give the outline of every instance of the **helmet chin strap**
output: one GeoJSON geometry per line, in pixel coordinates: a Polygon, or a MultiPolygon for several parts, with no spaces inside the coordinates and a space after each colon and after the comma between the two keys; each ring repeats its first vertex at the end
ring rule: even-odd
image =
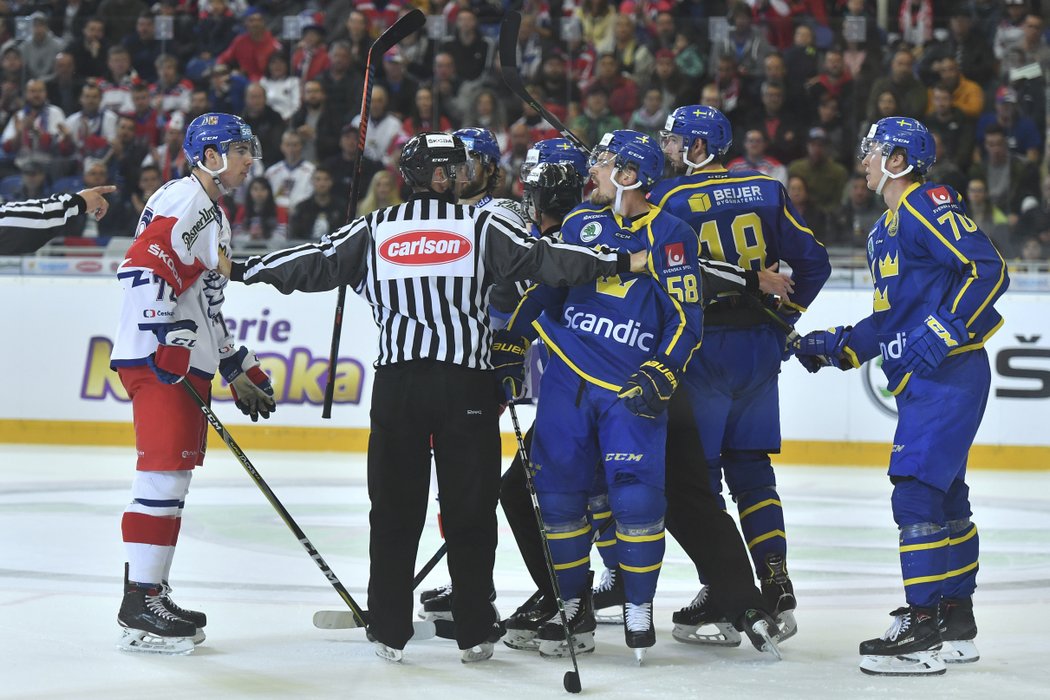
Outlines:
{"type": "Polygon", "coordinates": [[[203,160],[198,161],[197,166],[202,170],[210,175],[222,195],[227,195],[229,191],[219,178],[220,175],[228,170],[228,163],[227,154],[221,153],[222,163],[222,167],[217,170],[211,170],[205,165],[203,160]]]}
{"type": "Polygon", "coordinates": [[[682,148],[682,158],[687,167],[686,174],[691,175],[705,166],[714,160],[715,154],[709,153],[705,159],[699,163],[695,163],[689,160],[688,155],[689,148],[685,147],[682,148]]]}
{"type": "Polygon", "coordinates": [[[623,172],[618,170],[612,170],[609,176],[609,180],[616,190],[616,193],[613,204],[613,212],[618,215],[624,215],[621,209],[623,192],[639,188],[642,184],[640,178],[635,184],[628,186],[621,185],[616,181],[614,176],[616,172],[623,172]]]}
{"type": "Polygon", "coordinates": [[[888,180],[892,179],[895,180],[909,173],[915,168],[910,163],[907,168],[898,173],[894,174],[888,171],[886,167],[888,156],[882,154],[880,164],[882,176],[876,189],[876,194],[881,195],[884,187],[888,180]]]}

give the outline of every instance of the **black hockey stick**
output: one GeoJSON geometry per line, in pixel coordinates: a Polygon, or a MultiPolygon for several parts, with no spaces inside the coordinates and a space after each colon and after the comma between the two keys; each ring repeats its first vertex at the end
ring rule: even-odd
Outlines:
{"type": "MultiPolygon", "coordinates": [[[[785,334],[786,347],[790,348],[798,348],[801,342],[802,337],[794,326],[762,300],[750,295],[745,294],[744,296],[751,301],[755,305],[767,314],[774,324],[778,326],[785,334]]],[[[820,366],[828,366],[829,364],[823,356],[813,355],[813,356],[820,366]]]]}
{"type": "MultiPolygon", "coordinates": [[[[350,184],[347,223],[352,222],[356,218],[358,193],[360,185],[372,94],[376,69],[376,60],[381,58],[384,54],[410,34],[422,28],[426,22],[426,17],[420,10],[415,9],[400,18],[376,39],[368,51],[360,117],[357,157],[350,184]]],[[[346,285],[340,285],[338,292],[337,304],[334,317],[328,376],[325,389],[322,418],[331,419],[334,398],[335,379],[344,309],[346,298],[346,285]]]]}
{"type": "MultiPolygon", "coordinates": [[[[206,418],[234,455],[310,556],[351,611],[357,627],[365,627],[367,623],[366,613],[356,602],[269,486],[219,419],[188,380],[180,382],[204,414],[206,418]]],[[[413,638],[418,639],[426,638],[428,631],[430,637],[434,636],[432,623],[428,626],[422,622],[413,638]]]]}
{"type": "Polygon", "coordinates": [[[447,552],[447,543],[443,542],[441,546],[429,560],[424,565],[416,575],[413,580],[413,589],[415,589],[437,565],[447,552]]]}
{"type": "Polygon", "coordinates": [[[585,153],[590,155],[590,148],[559,119],[548,110],[528,92],[522,80],[517,61],[517,45],[522,15],[517,11],[510,11],[502,22],[499,40],[499,55],[501,66],[501,75],[508,88],[517,96],[533,108],[565,138],[571,142],[585,153]]]}
{"type": "Polygon", "coordinates": [[[536,520],[542,540],[545,559],[558,607],[559,614],[573,666],[573,671],[568,671],[564,674],[563,683],[565,690],[571,693],[580,693],[582,689],[574,641],[570,630],[562,596],[549,546],[547,532],[544,525],[527,450],[525,446],[514,403],[510,402],[508,406],[526,479],[526,483],[530,494],[536,520]]]}

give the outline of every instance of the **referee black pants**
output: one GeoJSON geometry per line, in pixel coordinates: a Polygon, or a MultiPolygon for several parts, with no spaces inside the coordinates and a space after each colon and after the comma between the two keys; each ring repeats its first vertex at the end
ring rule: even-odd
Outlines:
{"type": "Polygon", "coordinates": [[[412,583],[419,538],[425,523],[429,494],[431,435],[445,538],[448,548],[448,566],[455,593],[452,604],[458,646],[465,650],[490,638],[498,615],[489,600],[497,540],[497,508],[501,462],[497,383],[494,373],[430,360],[417,360],[377,368],[372,392],[371,421],[367,463],[370,510],[370,575],[368,595],[372,635],[390,647],[402,649],[412,635],[413,594],[412,583]]]}
{"type": "Polygon", "coordinates": [[[748,554],[735,522],[722,508],[712,492],[708,469],[689,399],[685,391],[678,390],[673,394],[670,402],[666,449],[666,484],[667,510],[665,523],[668,530],[707,580],[711,605],[734,623],[746,610],[753,608],[768,611],[766,602],[755,584],[748,554]]]}

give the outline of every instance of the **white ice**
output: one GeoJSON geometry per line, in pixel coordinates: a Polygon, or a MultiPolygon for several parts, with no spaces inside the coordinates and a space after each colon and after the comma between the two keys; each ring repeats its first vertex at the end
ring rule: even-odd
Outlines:
{"type": "MultiPolygon", "coordinates": [[[[341,608],[342,602],[241,467],[218,441],[213,441],[207,465],[194,476],[172,578],[178,603],[208,613],[207,642],[186,658],[128,654],[116,650],[123,556],[118,520],[128,497],[134,455],[130,449],[0,446],[0,698],[130,698],[134,697],[255,698],[502,698],[508,700],[566,697],[560,682],[569,660],[550,661],[500,646],[493,661],[464,667],[453,642],[436,640],[408,644],[403,666],[376,659],[361,630],[320,631],[310,625],[314,610],[341,608]]],[[[1050,596],[1050,480],[1046,473],[974,472],[969,479],[982,550],[976,609],[981,660],[936,678],[871,678],[858,672],[857,642],[883,633],[902,597],[887,480],[879,468],[778,468],[789,536],[789,563],[799,600],[799,634],[783,646],[785,660],[778,664],[748,647],[715,650],[676,643],[670,636],[671,614],[696,594],[695,572],[676,545],[670,542],[657,596],[658,643],[638,668],[617,627],[599,628],[596,653],[579,657],[584,694],[602,699],[727,697],[798,698],[1050,698],[1048,600],[1050,596]]],[[[257,452],[252,461],[355,598],[364,606],[367,575],[367,499],[362,455],[257,452]]],[[[508,529],[503,523],[495,573],[501,612],[512,611],[532,590],[508,529]]],[[[424,562],[441,544],[432,517],[422,539],[418,560],[424,562]]],[[[448,580],[443,564],[422,585],[429,588],[448,580]]]]}

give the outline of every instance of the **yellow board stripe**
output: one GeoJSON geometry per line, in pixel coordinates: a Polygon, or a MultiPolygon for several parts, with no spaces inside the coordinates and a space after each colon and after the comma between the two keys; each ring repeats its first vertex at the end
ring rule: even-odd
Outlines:
{"type": "Polygon", "coordinates": [[[665,534],[663,531],[653,535],[629,535],[621,533],[617,530],[616,535],[617,539],[629,542],[647,542],[656,541],[664,538],[665,534]]]}
{"type": "Polygon", "coordinates": [[[621,561],[620,568],[628,572],[635,573],[648,573],[661,568],[662,562],[650,566],[642,567],[637,567],[624,564],[621,561]]]}
{"type": "Polygon", "coordinates": [[[584,527],[571,532],[555,533],[547,532],[547,540],[561,540],[574,538],[589,533],[591,529],[589,524],[584,527]]]}
{"type": "Polygon", "coordinates": [[[760,502],[750,507],[739,513],[741,519],[749,515],[754,512],[770,505],[783,506],[780,500],[771,498],[760,502]]]}
{"type": "Polygon", "coordinates": [[[760,543],[775,537],[780,537],[786,539],[786,533],[783,531],[778,529],[767,533],[766,533],[748,542],[747,547],[750,549],[760,543]]]}
{"type": "Polygon", "coordinates": [[[961,537],[957,538],[949,538],[949,544],[953,546],[960,544],[973,538],[977,534],[977,530],[976,526],[972,525],[970,529],[966,534],[961,537]]]}
{"type": "Polygon", "coordinates": [[[554,566],[555,570],[565,570],[567,569],[585,565],[588,565],[590,561],[589,555],[576,561],[563,564],[555,564],[554,566]]]}
{"type": "Polygon", "coordinates": [[[943,581],[950,578],[964,574],[978,567],[978,563],[976,561],[966,566],[943,574],[907,579],[903,582],[905,586],[943,581]]]}
{"type": "Polygon", "coordinates": [[[899,546],[899,552],[902,553],[934,549],[949,546],[949,538],[945,537],[944,539],[934,542],[899,546]]]}

